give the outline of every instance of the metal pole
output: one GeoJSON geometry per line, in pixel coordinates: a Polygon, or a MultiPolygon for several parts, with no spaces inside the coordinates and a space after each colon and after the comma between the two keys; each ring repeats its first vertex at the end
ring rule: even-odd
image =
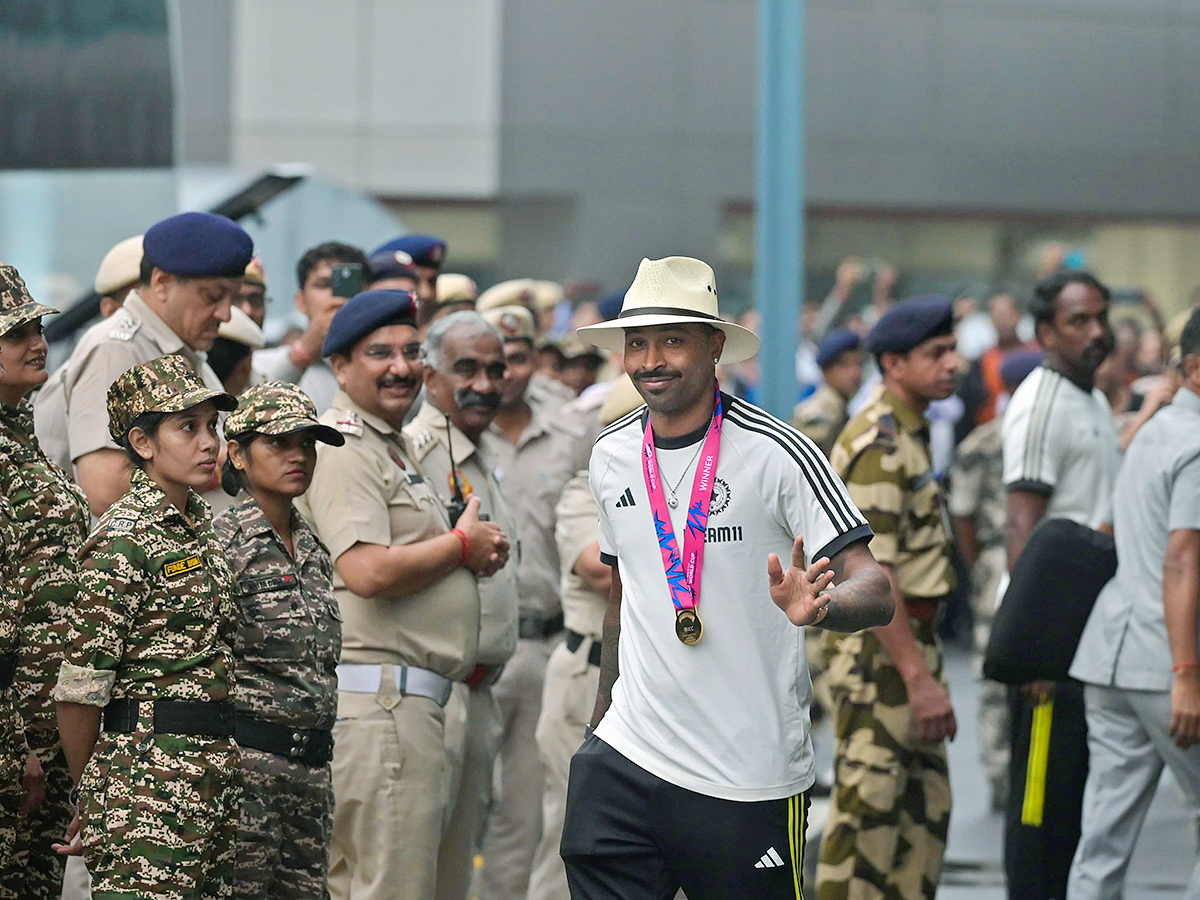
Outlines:
{"type": "Polygon", "coordinates": [[[771,413],[787,420],[796,400],[795,357],[797,347],[799,312],[803,301],[804,207],[804,130],[803,126],[804,12],[806,0],[758,0],[755,246],[754,288],[756,304],[762,318],[761,383],[760,403],[771,413]]]}

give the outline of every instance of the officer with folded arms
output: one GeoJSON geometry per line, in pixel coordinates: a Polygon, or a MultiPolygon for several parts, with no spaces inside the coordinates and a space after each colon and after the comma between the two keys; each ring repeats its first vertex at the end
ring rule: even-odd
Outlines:
{"type": "MultiPolygon", "coordinates": [[[[425,403],[404,433],[412,445],[415,461],[447,508],[460,507],[464,497],[473,495],[479,498],[481,512],[510,536],[515,534],[514,519],[496,480],[496,458],[482,447],[482,436],[497,415],[506,365],[500,335],[478,313],[466,311],[435,320],[426,337],[425,403]]],[[[478,584],[480,603],[479,641],[473,670],[455,691],[447,710],[451,808],[439,858],[438,900],[465,900],[469,892],[472,860],[478,848],[478,833],[490,802],[501,717],[492,687],[516,649],[518,637],[518,570],[520,556],[518,543],[517,560],[478,584]]]]}
{"type": "Polygon", "coordinates": [[[233,578],[212,531],[209,508],[196,492],[211,482],[218,468],[217,413],[237,407],[233,396],[207,388],[182,356],[168,355],[131,369],[118,378],[107,393],[111,437],[123,447],[133,467],[130,488],[102,518],[79,553],[79,597],[54,697],[64,752],[79,793],[78,812],[57,852],[85,856],[93,878],[93,899],[226,897],[233,881],[240,789],[239,755],[233,738],[234,710],[230,701],[234,664],[231,647],[238,623],[233,578]]]}
{"type": "Polygon", "coordinates": [[[330,890],[333,898],[420,900],[433,899],[447,798],[446,705],[455,686],[473,673],[479,640],[480,601],[477,578],[493,574],[507,561],[508,542],[496,524],[480,521],[478,499],[471,499],[453,527],[443,503],[421,472],[400,429],[420,390],[424,369],[412,293],[369,290],[354,297],[333,317],[323,349],[341,386],[330,408],[319,420],[347,437],[345,445],[320,447],[312,484],[299,505],[334,559],[334,587],[343,621],[342,654],[337,670],[338,704],[332,774],[336,801],[330,862],[330,890]]]}
{"type": "Polygon", "coordinates": [[[236,737],[242,752],[244,795],[239,837],[236,897],[321,900],[327,896],[327,874],[333,803],[329,764],[332,757],[332,729],[337,707],[336,669],[341,643],[340,617],[332,586],[332,564],[327,550],[292,504],[308,488],[315,468],[317,442],[342,447],[346,438],[332,427],[319,424],[313,403],[297,386],[270,382],[248,389],[225,422],[230,441],[222,481],[225,492],[235,496],[244,490],[244,499],[218,516],[213,527],[237,581],[237,598],[241,614],[234,651],[237,661],[235,702],[238,714],[236,737]]]}

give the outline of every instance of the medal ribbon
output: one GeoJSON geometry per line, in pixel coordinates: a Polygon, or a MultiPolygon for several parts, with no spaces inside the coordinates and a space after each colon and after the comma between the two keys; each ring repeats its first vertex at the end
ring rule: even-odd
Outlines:
{"type": "Polygon", "coordinates": [[[723,416],[722,400],[718,386],[715,390],[714,414],[705,437],[694,479],[688,507],[682,559],[671,521],[655,450],[652,427],[648,420],[644,435],[642,449],[643,471],[668,586],[675,610],[693,609],[698,605],[704,550],[712,491],[716,473],[723,416]]]}

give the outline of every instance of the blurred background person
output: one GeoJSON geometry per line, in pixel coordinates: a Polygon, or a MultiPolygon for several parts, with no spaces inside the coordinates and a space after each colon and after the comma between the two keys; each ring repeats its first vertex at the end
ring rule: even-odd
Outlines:
{"type": "MultiPolygon", "coordinates": [[[[333,289],[333,265],[349,264],[361,267],[364,280],[369,269],[366,256],[359,248],[336,241],[327,241],[308,249],[300,258],[296,266],[297,290],[293,298],[294,306],[308,321],[301,335],[289,343],[256,352],[254,367],[268,379],[298,384],[313,401],[320,413],[328,408],[337,389],[337,382],[332,370],[322,357],[322,347],[334,315],[350,298],[336,295],[333,289]]],[[[361,283],[358,288],[346,290],[352,294],[361,290],[361,283]]]]}
{"type": "Polygon", "coordinates": [[[207,362],[220,380],[226,392],[236,397],[241,395],[252,384],[261,382],[263,377],[253,371],[253,352],[266,345],[261,329],[241,308],[235,306],[231,309],[229,322],[223,322],[218,330],[218,336],[207,356],[207,362]]]}
{"type": "Polygon", "coordinates": [[[839,329],[828,334],[820,341],[815,360],[821,371],[822,382],[812,396],[797,405],[793,413],[792,425],[812,440],[828,458],[835,442],[849,419],[848,404],[861,387],[863,378],[863,356],[859,335],[848,329],[839,329]]]}
{"type": "MultiPolygon", "coordinates": [[[[413,291],[417,299],[417,318],[419,326],[426,326],[432,318],[436,296],[436,281],[447,256],[447,243],[441,238],[426,234],[407,234],[386,242],[372,250],[372,256],[387,253],[406,255],[415,270],[416,285],[413,291]]],[[[397,260],[404,257],[397,255],[397,260]]]]}
{"type": "Polygon", "coordinates": [[[269,301],[263,265],[259,257],[255,257],[247,264],[234,306],[244,313],[261,329],[265,321],[267,305],[269,301]]]}

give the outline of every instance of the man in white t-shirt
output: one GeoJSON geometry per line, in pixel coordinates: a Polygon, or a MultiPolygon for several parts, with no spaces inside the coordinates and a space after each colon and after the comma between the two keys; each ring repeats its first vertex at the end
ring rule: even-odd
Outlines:
{"type": "MultiPolygon", "coordinates": [[[[1112,349],[1112,334],[1108,322],[1109,290],[1089,273],[1069,272],[1053,275],[1037,285],[1031,308],[1046,361],[1019,386],[1006,409],[1003,424],[1003,475],[1007,496],[1007,562],[1010,571],[1042,518],[1064,518],[1096,530],[1110,522],[1113,488],[1120,463],[1117,434],[1109,404],[1094,384],[1094,373],[1112,349]]],[[[1082,685],[1074,681],[1023,685],[1011,692],[1013,742],[1005,842],[1005,862],[1010,900],[1064,900],[1072,857],[1079,839],[1083,794],[1088,768],[1088,749],[1082,685]]],[[[1046,597],[1046,616],[1054,616],[1055,597],[1046,597]]]]}
{"type": "Polygon", "coordinates": [[[815,779],[808,713],[811,696],[801,625],[849,631],[885,624],[894,612],[887,578],[866,547],[872,532],[814,443],[761,410],[716,391],[715,365],[748,359],[759,349],[754,333],[719,319],[713,270],[698,259],[642,260],[618,319],[578,331],[603,349],[624,352],[624,366],[648,406],[619,419],[601,434],[592,453],[589,478],[598,509],[601,558],[613,567],[613,586],[603,632],[600,686],[591,734],[572,761],[561,850],[573,899],[671,898],[681,887],[690,899],[799,897],[808,790],[815,779]]]}

